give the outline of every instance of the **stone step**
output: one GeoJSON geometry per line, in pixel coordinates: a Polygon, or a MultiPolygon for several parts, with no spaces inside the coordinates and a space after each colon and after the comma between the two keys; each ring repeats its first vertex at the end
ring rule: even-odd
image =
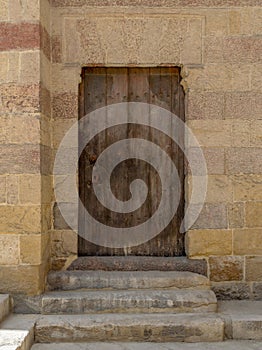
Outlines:
{"type": "Polygon", "coordinates": [[[221,342],[192,343],[156,343],[158,344],[150,343],[118,343],[114,342],[110,343],[64,343],[42,344],[35,344],[31,350],[99,350],[165,350],[262,350],[262,342],[246,341],[225,341],[221,342]]]}
{"type": "Polygon", "coordinates": [[[202,275],[190,272],[166,271],[167,272],[155,271],[51,271],[48,276],[48,282],[50,290],[61,290],[90,289],[141,289],[164,288],[181,288],[186,289],[191,288],[206,289],[210,289],[210,282],[208,278],[202,275]]]}
{"type": "MultiPolygon", "coordinates": [[[[37,321],[35,327],[35,343],[42,343],[71,342],[97,342],[114,341],[123,342],[127,341],[152,342],[206,342],[223,341],[224,337],[224,320],[215,314],[115,314],[91,315],[55,315],[41,316],[37,321]]],[[[99,349],[102,349],[99,344],[99,349]]]]}
{"type": "Polygon", "coordinates": [[[183,313],[190,312],[192,313],[197,312],[216,312],[217,308],[217,301],[214,292],[210,290],[162,290],[136,290],[114,291],[110,290],[102,291],[99,290],[93,291],[55,292],[51,292],[44,295],[42,299],[42,314],[77,314],[111,312],[111,313],[120,312],[144,312],[148,313],[167,312],[183,313]]]}
{"type": "Polygon", "coordinates": [[[0,294],[0,323],[6,318],[10,311],[10,300],[9,295],[4,294],[0,294]]]}
{"type": "Polygon", "coordinates": [[[159,257],[137,256],[89,256],[87,257],[80,257],[73,261],[67,270],[94,270],[117,271],[150,271],[154,270],[163,271],[187,271],[204,275],[207,275],[207,264],[206,260],[196,259],[189,259],[185,257],[159,257]]]}

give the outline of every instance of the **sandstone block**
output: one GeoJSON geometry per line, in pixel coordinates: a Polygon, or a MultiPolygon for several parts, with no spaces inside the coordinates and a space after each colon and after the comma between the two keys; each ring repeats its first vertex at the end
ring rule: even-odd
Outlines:
{"type": "Polygon", "coordinates": [[[9,13],[8,8],[9,0],[1,0],[0,3],[0,20],[3,21],[7,21],[9,18],[9,13]]]}
{"type": "Polygon", "coordinates": [[[40,40],[39,25],[34,23],[20,22],[22,23],[0,22],[0,36],[4,36],[6,40],[2,40],[0,44],[0,51],[14,50],[21,49],[34,49],[39,48],[40,40]]]}
{"type": "Polygon", "coordinates": [[[62,41],[61,37],[57,35],[53,35],[51,40],[52,40],[51,54],[52,58],[52,62],[55,63],[61,63],[62,61],[62,41]]]}
{"type": "Polygon", "coordinates": [[[246,259],[246,280],[249,281],[253,281],[262,282],[262,257],[260,256],[247,256],[246,259]]]}
{"type": "Polygon", "coordinates": [[[190,91],[188,98],[188,110],[187,108],[188,119],[223,119],[223,94],[215,92],[204,92],[190,91]]]}
{"type": "Polygon", "coordinates": [[[233,175],[242,173],[247,174],[262,174],[262,165],[261,148],[244,148],[231,148],[226,151],[226,161],[227,169],[228,173],[233,175]]]}
{"type": "Polygon", "coordinates": [[[233,232],[233,254],[240,255],[262,255],[262,233],[261,229],[253,229],[249,228],[251,229],[235,229],[233,232]]]}
{"type": "Polygon", "coordinates": [[[42,262],[42,239],[41,234],[36,235],[30,234],[25,234],[20,236],[20,252],[21,262],[24,264],[36,265],[40,265],[42,262]]]}
{"type": "MultiPolygon", "coordinates": [[[[206,203],[203,207],[201,212],[198,217],[196,221],[192,226],[193,229],[223,229],[228,227],[227,209],[225,203],[206,203]]],[[[194,204],[196,205],[195,206],[191,208],[192,212],[198,208],[199,204],[194,204]]],[[[189,211],[189,218],[191,213],[189,211]]]]}
{"type": "Polygon", "coordinates": [[[241,281],[243,278],[244,261],[243,257],[229,256],[221,256],[217,257],[209,257],[210,277],[211,281],[219,282],[224,281],[241,281]]]}
{"type": "Polygon", "coordinates": [[[3,204],[7,202],[6,180],[6,176],[0,176],[0,203],[3,204]]]}
{"type": "Polygon", "coordinates": [[[19,116],[14,115],[10,116],[8,126],[8,141],[12,144],[40,144],[40,118],[39,114],[28,114],[26,115],[17,115],[19,116]]]}
{"type": "Polygon", "coordinates": [[[262,283],[254,283],[253,286],[253,296],[255,300],[262,300],[262,283]]]}
{"type": "Polygon", "coordinates": [[[191,257],[217,255],[222,256],[226,254],[232,254],[232,230],[189,230],[186,236],[186,248],[187,254],[191,257]]]}
{"type": "Polygon", "coordinates": [[[246,223],[247,227],[262,227],[262,202],[247,202],[245,207],[246,209],[246,223]]]}
{"type": "Polygon", "coordinates": [[[41,50],[47,59],[50,61],[51,55],[51,42],[50,35],[46,28],[46,27],[41,24],[40,25],[40,44],[41,50]]]}
{"type": "Polygon", "coordinates": [[[0,232],[5,233],[39,233],[41,230],[41,224],[40,207],[36,206],[24,206],[26,207],[20,206],[0,206],[1,219],[0,228],[0,232]]]}
{"type": "Polygon", "coordinates": [[[39,175],[21,175],[19,178],[19,196],[21,204],[40,204],[41,202],[41,176],[39,175]]]}
{"type": "MultiPolygon", "coordinates": [[[[209,174],[224,174],[225,172],[225,153],[224,148],[222,148],[202,147],[202,151],[203,151],[207,167],[208,173],[209,174]]],[[[199,155],[198,150],[193,149],[195,148],[191,148],[188,150],[191,161],[191,162],[195,169],[197,169],[197,166],[199,162],[199,155]]],[[[200,173],[196,173],[196,175],[204,175],[199,172],[200,173]]],[[[187,172],[191,173],[189,167],[187,172]]]]}
{"type": "Polygon", "coordinates": [[[18,265],[19,261],[20,250],[19,243],[19,237],[18,235],[0,234],[0,245],[1,249],[0,254],[0,264],[3,265],[18,265]]]}
{"type": "Polygon", "coordinates": [[[41,111],[43,115],[50,119],[51,117],[51,95],[49,90],[42,84],[41,83],[40,94],[41,111]]]}
{"type": "Polygon", "coordinates": [[[235,10],[230,10],[229,13],[229,33],[232,34],[240,34],[241,32],[241,13],[242,15],[241,11],[235,10]]]}
{"type": "Polygon", "coordinates": [[[225,37],[223,44],[223,57],[225,62],[230,62],[241,63],[239,62],[253,63],[260,62],[262,53],[262,43],[261,39],[257,36],[247,36],[243,37],[225,37]]]}
{"type": "Polygon", "coordinates": [[[42,145],[50,147],[51,145],[51,136],[52,134],[51,123],[50,119],[43,114],[41,116],[40,126],[41,125],[40,129],[40,133],[41,143],[42,145]]]}
{"type": "Polygon", "coordinates": [[[41,180],[41,202],[44,204],[49,204],[53,201],[54,197],[53,188],[53,180],[52,176],[46,175],[42,175],[41,180]]]}
{"type": "Polygon", "coordinates": [[[0,148],[0,155],[1,163],[0,172],[3,174],[8,173],[12,174],[13,173],[17,174],[22,173],[38,173],[40,170],[40,151],[38,146],[34,145],[2,145],[0,148]]]}
{"type": "Polygon", "coordinates": [[[81,72],[79,68],[80,67],[65,67],[65,66],[61,64],[57,64],[52,67],[52,88],[55,94],[68,93],[68,95],[71,91],[71,93],[78,94],[78,87],[80,80],[80,76],[81,72]]]}
{"type": "MultiPolygon", "coordinates": [[[[8,59],[9,61],[8,53],[7,53],[3,52],[5,53],[0,53],[0,81],[1,83],[5,83],[8,79],[7,80],[8,74],[8,59]]],[[[1,6],[1,3],[0,5],[1,6]]],[[[1,10],[1,7],[0,8],[1,10]]]]}
{"type": "Polygon", "coordinates": [[[229,92],[225,94],[225,118],[242,119],[254,119],[254,117],[252,111],[252,103],[253,93],[252,93],[248,91],[244,92],[229,92]]]}
{"type": "Polygon", "coordinates": [[[53,145],[56,150],[59,146],[62,140],[65,135],[73,125],[73,124],[77,122],[77,119],[55,119],[52,124],[53,138],[53,145]]]}
{"type": "Polygon", "coordinates": [[[218,12],[218,11],[211,10],[207,13],[206,22],[206,34],[209,35],[214,35],[223,36],[227,34],[228,32],[228,21],[229,23],[228,16],[228,12],[222,10],[218,12]]]}
{"type": "Polygon", "coordinates": [[[240,228],[244,227],[245,223],[245,216],[244,207],[244,203],[239,203],[235,202],[231,204],[228,204],[228,212],[229,228],[240,228]]]}
{"type": "Polygon", "coordinates": [[[261,64],[256,64],[252,66],[251,82],[252,86],[252,90],[261,92],[262,89],[261,84],[261,78],[262,68],[262,64],[260,63],[261,64]]]}
{"type": "Polygon", "coordinates": [[[1,114],[0,117],[0,126],[1,130],[0,139],[0,144],[4,144],[8,143],[8,132],[7,134],[9,119],[9,115],[5,114],[1,114]]]}
{"type": "Polygon", "coordinates": [[[18,204],[19,200],[19,196],[18,181],[18,177],[14,175],[9,175],[6,177],[7,183],[7,204],[18,204]]]}
{"type": "Polygon", "coordinates": [[[0,106],[0,113],[35,113],[39,112],[40,105],[39,104],[39,84],[31,85],[23,85],[21,86],[13,84],[5,84],[0,86],[0,92],[2,100],[2,104],[0,106]]]}
{"type": "Polygon", "coordinates": [[[253,32],[254,34],[261,35],[262,33],[262,9],[260,8],[256,8],[254,12],[252,24],[253,24],[253,32]]]}
{"type": "Polygon", "coordinates": [[[33,51],[25,51],[20,53],[20,65],[21,63],[19,81],[22,84],[35,84],[39,83],[40,79],[40,52],[39,50],[35,50],[33,51]]]}
{"type": "Polygon", "coordinates": [[[77,120],[78,116],[78,95],[74,93],[69,93],[63,92],[65,93],[55,94],[54,95],[52,99],[52,103],[53,115],[54,119],[73,119],[77,120]]]}
{"type": "Polygon", "coordinates": [[[223,38],[224,37],[211,35],[212,36],[206,36],[204,39],[204,62],[207,63],[222,63],[223,61],[223,38]]]}
{"type": "MultiPolygon", "coordinates": [[[[231,143],[231,122],[227,120],[191,120],[188,122],[188,126],[191,130],[197,139],[201,146],[206,147],[230,147],[231,143]]],[[[191,146],[193,145],[188,145],[191,146]]]]}
{"type": "Polygon", "coordinates": [[[262,201],[262,175],[253,175],[249,174],[251,175],[237,175],[233,177],[234,201],[262,201]]]}
{"type": "Polygon", "coordinates": [[[40,294],[43,290],[43,283],[44,277],[42,273],[40,273],[41,269],[39,266],[24,266],[0,266],[0,278],[1,282],[0,289],[1,292],[7,292],[15,294],[19,294],[20,293],[25,294],[29,294],[33,295],[40,294]]]}
{"type": "Polygon", "coordinates": [[[41,221],[42,219],[42,232],[48,232],[52,227],[53,220],[52,213],[52,207],[51,203],[47,204],[42,204],[41,221]]]}
{"type": "Polygon", "coordinates": [[[255,120],[252,124],[252,128],[250,128],[251,133],[250,138],[250,142],[251,146],[258,147],[262,147],[262,120],[255,120]]]}
{"type": "Polygon", "coordinates": [[[212,289],[215,293],[216,295],[219,300],[246,300],[251,298],[251,290],[249,284],[240,282],[212,282],[212,289]]]}
{"type": "Polygon", "coordinates": [[[252,127],[253,129],[253,122],[252,122],[248,120],[233,120],[232,123],[232,146],[235,147],[249,147],[251,142],[251,138],[250,131],[252,127]]]}
{"type": "Polygon", "coordinates": [[[38,0],[13,0],[9,5],[9,18],[10,20],[15,22],[26,21],[38,21],[40,18],[40,5],[38,0]]]}

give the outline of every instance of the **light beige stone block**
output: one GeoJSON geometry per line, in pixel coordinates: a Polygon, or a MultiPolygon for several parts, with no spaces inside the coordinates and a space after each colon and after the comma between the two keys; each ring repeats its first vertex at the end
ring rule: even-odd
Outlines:
{"type": "Polygon", "coordinates": [[[241,33],[241,12],[238,10],[231,10],[228,15],[229,17],[229,33],[234,35],[237,34],[241,33]]]}
{"type": "Polygon", "coordinates": [[[250,145],[251,139],[250,132],[253,127],[254,122],[251,123],[251,121],[245,120],[233,120],[232,123],[232,146],[235,147],[249,147],[250,145]]]}
{"type": "Polygon", "coordinates": [[[38,265],[42,263],[42,235],[40,234],[35,235],[33,234],[25,234],[20,236],[20,252],[21,262],[24,264],[38,265]]]}
{"type": "Polygon", "coordinates": [[[0,204],[3,204],[7,202],[7,198],[6,181],[6,176],[0,176],[0,204]]]}
{"type": "Polygon", "coordinates": [[[8,141],[8,137],[7,128],[9,121],[9,116],[7,115],[1,114],[0,117],[0,144],[6,144],[8,141]]]}
{"type": "Polygon", "coordinates": [[[233,230],[233,254],[240,255],[262,255],[262,229],[250,228],[248,229],[237,229],[233,230]]]}
{"type": "Polygon", "coordinates": [[[39,114],[27,114],[25,115],[14,115],[10,116],[8,125],[7,129],[8,135],[8,141],[13,144],[23,144],[27,143],[34,144],[39,144],[40,140],[40,118],[39,114]]]}
{"type": "Polygon", "coordinates": [[[52,124],[53,136],[53,146],[56,150],[58,148],[63,138],[69,130],[73,125],[73,124],[77,122],[77,120],[73,118],[69,119],[57,119],[53,120],[52,124]]]}
{"type": "MultiPolygon", "coordinates": [[[[2,52],[0,54],[0,83],[3,83],[7,81],[8,71],[8,64],[9,66],[8,57],[8,53],[2,52]]],[[[1,11],[1,2],[0,4],[0,13],[1,11]]]]}
{"type": "Polygon", "coordinates": [[[51,122],[50,118],[49,118],[42,114],[41,116],[40,125],[40,133],[41,143],[42,145],[50,147],[51,145],[52,133],[51,122]]]}
{"type": "Polygon", "coordinates": [[[35,50],[33,51],[29,51],[21,52],[20,54],[20,58],[21,64],[19,82],[24,84],[28,84],[39,83],[40,79],[40,52],[39,50],[35,50]]]}
{"type": "Polygon", "coordinates": [[[252,90],[261,92],[262,90],[262,65],[261,63],[259,64],[252,65],[252,67],[251,82],[252,90]]]}
{"type": "Polygon", "coordinates": [[[191,257],[205,256],[216,255],[228,255],[232,254],[232,230],[225,230],[216,229],[212,230],[189,230],[186,235],[186,248],[187,254],[191,257]]]}
{"type": "MultiPolygon", "coordinates": [[[[231,143],[231,121],[225,120],[190,120],[187,124],[202,147],[230,147],[231,143]]],[[[189,147],[194,146],[189,143],[189,147]]]]}
{"type": "Polygon", "coordinates": [[[10,20],[15,21],[36,21],[40,19],[40,0],[11,0],[13,1],[9,1],[9,16],[10,20]]]}
{"type": "Polygon", "coordinates": [[[228,28],[229,18],[228,11],[216,10],[210,10],[207,12],[206,19],[206,34],[208,35],[212,35],[223,36],[228,34],[228,28]]]}
{"type": "Polygon", "coordinates": [[[246,215],[246,223],[247,227],[261,227],[262,230],[262,201],[260,202],[246,202],[246,209],[245,207],[246,215]]]}
{"type": "Polygon", "coordinates": [[[20,249],[19,244],[19,235],[0,234],[0,265],[17,265],[19,262],[20,249]]]}
{"type": "Polygon", "coordinates": [[[7,21],[9,18],[9,13],[8,8],[9,0],[0,0],[0,20],[3,21],[7,21]]]}
{"type": "Polygon", "coordinates": [[[227,212],[228,214],[229,228],[241,228],[245,226],[245,218],[244,203],[240,202],[240,203],[233,202],[235,203],[230,203],[228,206],[228,210],[227,212]]]}
{"type": "Polygon", "coordinates": [[[7,204],[11,204],[13,205],[18,204],[19,200],[19,188],[18,184],[19,180],[18,181],[18,176],[14,175],[8,175],[6,179],[7,183],[7,204]]]}
{"type": "Polygon", "coordinates": [[[253,9],[253,19],[252,23],[253,25],[253,33],[259,35],[261,35],[262,33],[262,9],[260,8],[255,8],[257,9],[253,9]]]}
{"type": "Polygon", "coordinates": [[[40,206],[0,206],[0,214],[1,218],[0,227],[0,233],[37,233],[41,232],[41,225],[40,206]]]}
{"type": "Polygon", "coordinates": [[[237,175],[232,178],[233,182],[234,198],[235,201],[262,201],[262,175],[255,175],[251,174],[249,175],[237,175]]]}
{"type": "Polygon", "coordinates": [[[80,82],[81,78],[80,75],[82,70],[78,67],[67,67],[61,64],[53,64],[51,70],[52,68],[52,91],[59,93],[62,92],[69,92],[78,93],[78,86],[80,82]]]}
{"type": "Polygon", "coordinates": [[[262,147],[262,120],[255,120],[252,124],[250,130],[251,135],[250,138],[250,142],[251,146],[258,147],[262,147]]]}
{"type": "Polygon", "coordinates": [[[21,204],[40,204],[41,202],[41,176],[39,175],[21,175],[19,179],[19,196],[21,204]]]}
{"type": "Polygon", "coordinates": [[[244,259],[243,257],[231,256],[220,256],[218,257],[210,257],[209,259],[210,277],[211,281],[219,282],[224,281],[240,281],[243,279],[244,271],[244,259]]]}

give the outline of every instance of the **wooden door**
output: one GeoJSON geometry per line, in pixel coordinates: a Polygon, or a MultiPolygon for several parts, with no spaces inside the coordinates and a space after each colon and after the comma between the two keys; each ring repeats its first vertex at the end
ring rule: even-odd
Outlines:
{"type": "MultiPolygon", "coordinates": [[[[160,234],[146,243],[126,249],[114,249],[96,245],[82,238],[85,232],[79,232],[79,256],[86,256],[94,255],[99,256],[123,255],[166,256],[179,256],[184,254],[184,236],[178,231],[183,218],[184,208],[184,158],[181,150],[169,137],[157,130],[146,126],[130,124],[125,124],[116,127],[110,128],[100,133],[89,142],[82,153],[79,162],[79,191],[81,200],[90,214],[99,221],[109,226],[118,227],[128,227],[135,226],[149,219],[157,208],[161,197],[161,181],[154,168],[142,160],[132,159],[125,161],[115,168],[111,177],[111,185],[112,191],[119,200],[128,200],[130,195],[129,184],[135,179],[141,179],[145,181],[149,190],[146,202],[137,210],[128,214],[116,213],[102,206],[95,196],[92,186],[92,169],[99,154],[110,145],[119,140],[136,137],[146,139],[158,145],[168,153],[178,170],[182,191],[179,207],[172,221],[160,234]]],[[[184,120],[184,97],[183,90],[180,84],[179,68],[161,67],[158,68],[84,68],[82,76],[83,80],[80,86],[80,118],[98,108],[111,104],[122,102],[145,102],[157,105],[171,111],[184,120]]],[[[92,235],[92,227],[87,227],[80,225],[80,230],[88,230],[92,235]]],[[[83,220],[80,213],[79,221],[83,220]]],[[[79,130],[80,134],[86,130],[79,130]]]]}

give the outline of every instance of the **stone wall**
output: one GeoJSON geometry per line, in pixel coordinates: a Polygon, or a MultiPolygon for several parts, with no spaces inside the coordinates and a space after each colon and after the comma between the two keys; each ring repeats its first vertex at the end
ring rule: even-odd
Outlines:
{"type": "MultiPolygon", "coordinates": [[[[77,235],[68,229],[60,217],[51,192],[51,162],[50,145],[54,155],[65,133],[78,119],[78,88],[82,66],[97,64],[113,66],[137,65],[142,66],[171,65],[181,67],[186,97],[186,122],[197,137],[206,156],[209,178],[206,202],[199,218],[186,236],[186,250],[189,258],[205,258],[208,262],[210,279],[217,294],[223,298],[262,298],[262,160],[262,86],[261,82],[262,10],[260,0],[151,0],[114,1],[78,0],[51,0],[51,21],[47,20],[49,1],[42,1],[41,11],[36,10],[37,0],[21,1],[31,8],[28,12],[19,7],[19,1],[14,1],[8,10],[8,1],[2,1],[0,31],[5,34],[8,26],[12,28],[4,45],[0,40],[0,58],[5,64],[1,65],[1,122],[4,126],[2,146],[5,158],[2,168],[1,183],[2,216],[4,224],[0,238],[6,248],[0,252],[0,272],[6,282],[2,290],[12,289],[13,280],[21,290],[36,294],[43,286],[47,257],[45,248],[48,244],[48,233],[51,226],[51,268],[56,269],[65,268],[77,255],[77,235]],[[26,286],[19,276],[26,269],[31,269],[29,275],[40,276],[38,281],[26,286]],[[42,250],[32,249],[26,239],[32,243],[31,237],[36,239],[42,250]],[[18,33],[25,33],[27,39],[23,41],[18,33]],[[7,279],[8,271],[14,271],[14,276],[7,279]],[[39,23],[41,36],[36,34],[39,23]],[[38,251],[38,260],[34,255],[38,251]]],[[[189,172],[186,179],[187,200],[191,190],[191,176],[189,172]]]]}
{"type": "Polygon", "coordinates": [[[1,141],[0,150],[1,154],[0,179],[0,214],[1,218],[0,231],[0,292],[37,294],[43,291],[45,284],[46,274],[49,268],[49,254],[51,219],[51,190],[50,163],[48,155],[51,145],[50,116],[50,71],[50,35],[49,4],[47,0],[41,1],[41,8],[38,0],[2,0],[0,4],[0,98],[1,102],[0,107],[1,141]]]}

